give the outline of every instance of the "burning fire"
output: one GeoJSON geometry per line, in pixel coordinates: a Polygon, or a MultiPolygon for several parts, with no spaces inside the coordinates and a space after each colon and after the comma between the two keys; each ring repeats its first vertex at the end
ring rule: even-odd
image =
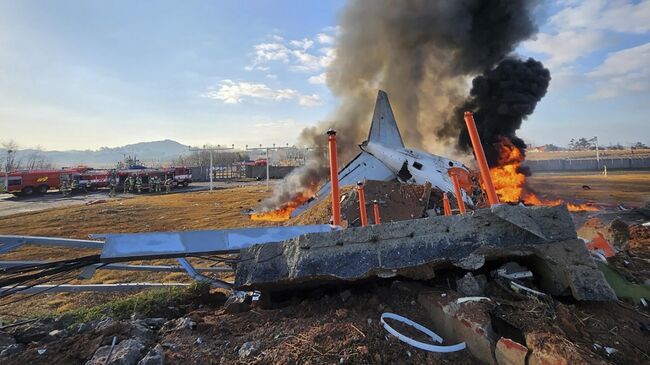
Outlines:
{"type": "MultiPolygon", "coordinates": [[[[553,200],[545,200],[540,198],[528,188],[526,181],[526,175],[519,171],[525,158],[521,150],[517,147],[506,137],[502,137],[498,147],[499,155],[498,166],[490,169],[491,174],[494,186],[500,202],[511,203],[522,203],[526,205],[559,205],[565,202],[561,199],[553,200]]],[[[597,211],[597,208],[586,204],[574,204],[568,203],[567,208],[571,211],[597,211]]]]}
{"type": "Polygon", "coordinates": [[[291,214],[296,208],[309,201],[314,195],[313,190],[308,190],[300,193],[287,203],[283,204],[282,206],[277,209],[269,211],[257,213],[254,213],[250,215],[251,220],[262,221],[267,221],[280,222],[285,221],[289,219],[291,214]]]}

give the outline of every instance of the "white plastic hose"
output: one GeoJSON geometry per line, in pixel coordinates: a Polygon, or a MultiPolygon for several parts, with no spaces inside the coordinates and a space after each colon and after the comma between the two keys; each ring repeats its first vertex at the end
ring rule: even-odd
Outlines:
{"type": "Polygon", "coordinates": [[[449,346],[442,346],[429,344],[417,341],[398,332],[385,322],[385,319],[388,318],[396,320],[411,326],[430,337],[435,342],[442,343],[443,339],[438,335],[425,327],[402,316],[392,313],[383,313],[380,318],[381,323],[386,330],[401,341],[406,343],[414,347],[427,351],[434,352],[447,353],[462,350],[466,348],[465,342],[449,346]]]}

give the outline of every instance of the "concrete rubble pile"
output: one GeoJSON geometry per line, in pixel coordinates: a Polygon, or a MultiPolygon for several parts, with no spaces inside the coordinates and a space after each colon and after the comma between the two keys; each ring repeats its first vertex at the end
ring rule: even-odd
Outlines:
{"type": "Polygon", "coordinates": [[[241,259],[236,268],[235,287],[240,290],[280,291],[339,282],[350,282],[373,278],[398,276],[421,280],[433,279],[438,272],[455,267],[470,271],[478,270],[489,262],[524,261],[535,274],[537,286],[546,293],[554,296],[571,295],[577,300],[598,301],[616,300],[616,296],[595,264],[582,240],[578,239],[571,217],[565,206],[549,207],[532,207],[501,205],[467,214],[448,217],[442,216],[388,223],[325,233],[308,234],[278,243],[258,245],[241,250],[241,259]]]}

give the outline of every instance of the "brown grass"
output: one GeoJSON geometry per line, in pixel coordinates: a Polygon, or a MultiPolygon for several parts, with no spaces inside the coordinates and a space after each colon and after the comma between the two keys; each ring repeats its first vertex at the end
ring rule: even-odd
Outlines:
{"type": "Polygon", "coordinates": [[[549,199],[560,198],[571,201],[586,200],[606,204],[623,204],[627,206],[640,206],[650,199],[650,171],[619,171],[608,173],[608,177],[598,173],[581,173],[577,174],[561,173],[537,173],[528,178],[529,185],[541,195],[549,199]],[[588,186],[592,189],[583,189],[584,185],[588,186]]]}
{"type": "MultiPolygon", "coordinates": [[[[255,206],[269,194],[261,187],[237,187],[209,192],[201,192],[139,197],[89,206],[75,206],[53,209],[32,213],[24,213],[0,218],[0,234],[36,235],[86,239],[92,233],[140,232],[234,228],[249,226],[272,226],[276,223],[251,221],[242,211],[255,206]]],[[[120,295],[112,294],[86,294],[42,294],[23,302],[0,307],[0,314],[56,313],[83,305],[110,299],[120,295]]],[[[165,282],[189,282],[188,276],[183,273],[157,273],[98,270],[90,280],[75,280],[70,283],[165,282]]],[[[96,250],[33,246],[25,246],[0,256],[0,260],[58,260],[100,253],[96,250]]],[[[175,260],[155,260],[144,262],[132,262],[132,264],[176,264],[175,260]]],[[[198,266],[208,266],[214,263],[199,259],[190,260],[198,266]]],[[[232,280],[229,273],[220,277],[232,280]]]]}

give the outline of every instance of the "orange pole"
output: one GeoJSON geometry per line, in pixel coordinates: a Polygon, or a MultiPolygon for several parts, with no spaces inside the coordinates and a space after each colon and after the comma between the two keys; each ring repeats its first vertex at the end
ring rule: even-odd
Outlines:
{"type": "Polygon", "coordinates": [[[466,211],[464,202],[462,198],[462,194],[458,177],[455,173],[452,173],[451,176],[453,184],[459,211],[460,211],[460,214],[464,214],[466,211]]]}
{"type": "Polygon", "coordinates": [[[373,207],[375,224],[380,224],[380,218],[379,205],[377,200],[374,200],[373,203],[373,207]]]}
{"type": "Polygon", "coordinates": [[[451,216],[452,214],[450,204],[446,193],[443,193],[443,201],[444,215],[447,216],[451,216]]]}
{"type": "Polygon", "coordinates": [[[332,224],[336,226],[340,226],[341,222],[340,202],[340,198],[338,174],[337,156],[336,135],[336,131],[330,128],[327,132],[328,136],[329,152],[330,172],[332,215],[332,224]]]}
{"type": "Polygon", "coordinates": [[[485,155],[472,113],[468,111],[464,113],[464,117],[475,154],[476,159],[478,163],[483,182],[485,186],[489,204],[492,205],[499,204],[499,202],[493,183],[485,155]]]}
{"type": "Polygon", "coordinates": [[[367,216],[365,199],[365,195],[364,186],[363,182],[358,182],[357,185],[359,197],[360,215],[361,226],[366,228],[367,224],[367,216]]]}

